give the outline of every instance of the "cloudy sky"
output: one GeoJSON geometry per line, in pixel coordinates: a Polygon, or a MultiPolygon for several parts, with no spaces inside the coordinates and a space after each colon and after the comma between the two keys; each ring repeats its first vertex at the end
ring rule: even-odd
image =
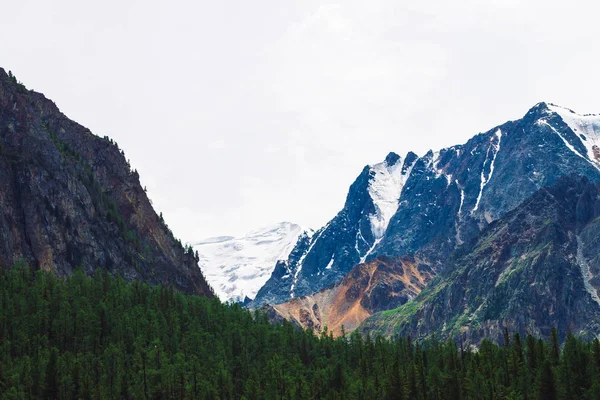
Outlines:
{"type": "Polygon", "coordinates": [[[600,112],[599,6],[593,1],[514,0],[396,1],[381,0],[330,2],[308,0],[286,1],[198,1],[110,0],[87,2],[76,0],[3,1],[0,29],[0,66],[13,71],[26,86],[42,92],[55,101],[64,113],[99,135],[115,138],[139,173],[157,210],[162,211],[175,234],[187,242],[218,235],[236,235],[284,219],[317,229],[341,209],[349,186],[364,165],[381,161],[389,151],[417,153],[461,143],[480,131],[485,131],[509,119],[517,119],[538,101],[551,101],[582,113],[600,112]]]}

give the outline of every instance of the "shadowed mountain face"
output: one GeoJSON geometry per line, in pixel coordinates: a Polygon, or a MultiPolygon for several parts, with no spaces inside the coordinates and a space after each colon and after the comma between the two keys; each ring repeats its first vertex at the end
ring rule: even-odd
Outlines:
{"type": "Polygon", "coordinates": [[[503,217],[541,188],[552,184],[561,177],[573,174],[586,177],[591,181],[600,181],[600,116],[578,115],[566,109],[540,102],[520,120],[511,121],[475,136],[466,143],[418,157],[410,152],[404,159],[391,152],[385,162],[366,167],[351,187],[343,210],[309,240],[298,244],[287,260],[278,263],[271,277],[258,293],[253,306],[282,303],[295,297],[311,294],[340,281],[354,265],[378,256],[398,257],[414,255],[439,273],[444,269],[446,258],[460,245],[474,240],[489,223],[503,217]]]}
{"type": "Polygon", "coordinates": [[[435,335],[439,338],[460,338],[467,343],[477,344],[485,337],[501,341],[503,329],[548,338],[552,327],[557,327],[563,338],[568,331],[586,338],[596,337],[600,332],[600,261],[600,206],[599,187],[580,177],[561,178],[552,186],[540,190],[510,213],[489,225],[480,236],[460,248],[445,262],[441,273],[412,301],[397,309],[376,314],[364,322],[361,328],[364,332],[380,333],[386,336],[407,335],[417,338],[435,335]]]}
{"type": "Polygon", "coordinates": [[[41,94],[28,90],[0,68],[0,264],[11,265],[20,259],[40,268],[65,276],[81,265],[90,274],[98,268],[122,276],[128,280],[143,280],[153,284],[170,284],[181,291],[213,296],[197,264],[198,260],[191,249],[184,249],[152,207],[141,185],[136,171],[132,171],[122,152],[110,139],[95,136],[86,128],[70,120],[60,112],[56,105],[41,94]]]}
{"type": "Polygon", "coordinates": [[[304,328],[312,328],[316,330],[322,330],[326,328],[336,336],[342,335],[342,330],[348,333],[354,330],[366,318],[375,312],[399,306],[414,298],[425,286],[432,276],[432,271],[428,266],[420,263],[412,257],[398,258],[380,257],[355,266],[339,284],[308,296],[295,298],[288,302],[276,305],[268,305],[263,309],[275,320],[285,318],[304,328]]]}

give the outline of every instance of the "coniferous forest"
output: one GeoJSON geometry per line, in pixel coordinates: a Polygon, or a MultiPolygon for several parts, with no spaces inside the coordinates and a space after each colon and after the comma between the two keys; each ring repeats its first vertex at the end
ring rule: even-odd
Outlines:
{"type": "Polygon", "coordinates": [[[404,337],[392,341],[353,334],[334,339],[329,335],[299,330],[288,323],[274,325],[258,313],[252,314],[239,306],[222,304],[219,300],[183,294],[167,287],[152,287],[140,282],[127,283],[122,279],[99,273],[90,279],[80,270],[67,279],[23,266],[0,270],[0,392],[3,399],[59,398],[102,399],[508,399],[600,399],[600,341],[585,343],[569,335],[561,347],[555,330],[549,342],[507,333],[502,347],[485,340],[476,351],[450,342],[428,341],[420,344],[404,337]]]}

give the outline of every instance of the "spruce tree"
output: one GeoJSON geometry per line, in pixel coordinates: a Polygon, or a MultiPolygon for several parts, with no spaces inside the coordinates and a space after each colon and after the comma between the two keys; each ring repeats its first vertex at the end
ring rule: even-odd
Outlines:
{"type": "Polygon", "coordinates": [[[50,353],[49,361],[46,367],[45,378],[45,383],[44,398],[50,400],[58,399],[59,395],[58,365],[58,351],[54,346],[50,353]]]}
{"type": "Polygon", "coordinates": [[[556,328],[552,326],[551,333],[551,359],[555,366],[559,363],[558,362],[560,354],[560,347],[559,343],[558,332],[556,328]]]}
{"type": "Polygon", "coordinates": [[[536,394],[536,400],[557,400],[557,392],[555,380],[553,371],[550,362],[546,361],[542,364],[538,378],[536,394]]]}

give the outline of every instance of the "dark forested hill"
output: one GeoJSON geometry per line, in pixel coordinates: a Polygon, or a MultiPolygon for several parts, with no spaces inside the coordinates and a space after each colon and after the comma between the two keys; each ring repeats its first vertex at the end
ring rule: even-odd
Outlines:
{"type": "Polygon", "coordinates": [[[119,274],[128,280],[142,280],[156,284],[168,284],[190,293],[213,295],[198,266],[198,261],[191,248],[184,248],[153,209],[145,192],[140,183],[138,173],[131,168],[123,153],[112,140],[96,136],[61,113],[55,104],[39,93],[28,90],[11,75],[0,68],[0,265],[11,265],[17,260],[22,259],[34,266],[65,277],[80,265],[90,274],[97,268],[119,274]]]}

